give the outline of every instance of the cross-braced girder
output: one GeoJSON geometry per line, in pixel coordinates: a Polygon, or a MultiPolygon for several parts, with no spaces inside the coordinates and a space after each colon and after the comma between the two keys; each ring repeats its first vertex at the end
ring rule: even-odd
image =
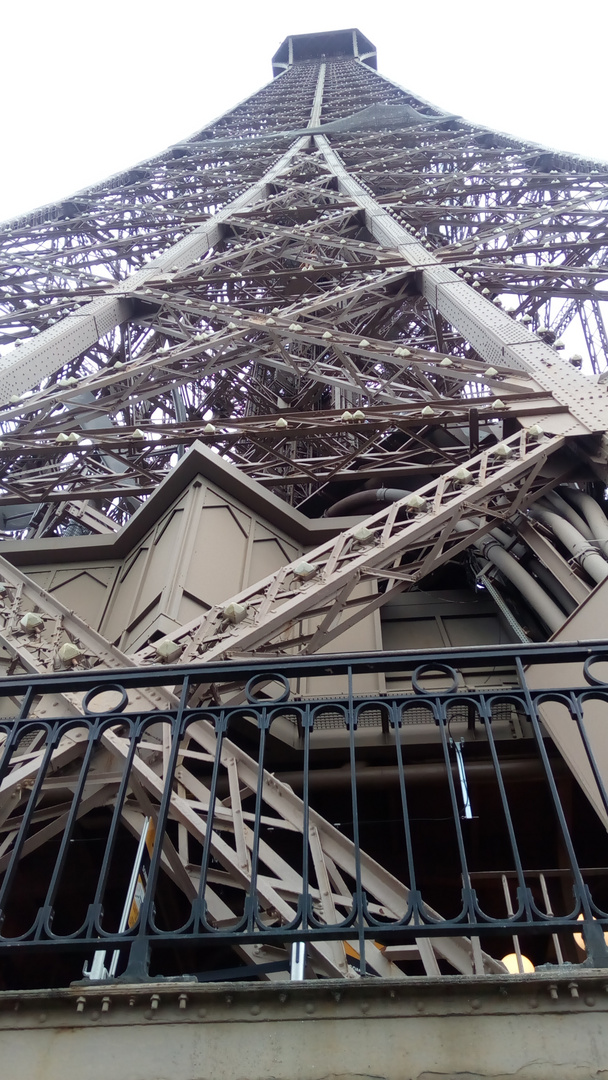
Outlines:
{"type": "MultiPolygon", "coordinates": [[[[488,591],[520,638],[557,631],[608,575],[608,549],[594,509],[578,505],[608,478],[605,302],[608,253],[608,167],[543,149],[442,112],[377,74],[363,59],[320,58],[287,65],[281,76],[211,125],[148,162],[0,229],[0,266],[8,281],[0,306],[0,531],[8,558],[0,560],[0,661],[9,675],[133,668],[272,656],[286,659],[323,650],[449,565],[488,591]],[[127,544],[127,526],[153,514],[157,489],[177,476],[187,454],[249,488],[252,504],[298,526],[300,555],[288,536],[273,537],[281,564],[192,608],[175,600],[187,557],[197,548],[193,496],[176,510],[190,522],[165,572],[168,608],[145,628],[95,629],[27,565],[29,550],[41,564],[78,537],[77,553],[117,551],[115,598],[135,556],[127,544]],[[506,602],[515,594],[531,618],[523,627],[506,602]],[[574,541],[561,519],[582,533],[574,541]]],[[[289,922],[304,882],[271,843],[262,847],[267,869],[256,881],[252,860],[262,852],[243,803],[255,790],[273,811],[261,824],[306,837],[316,878],[314,902],[328,924],[350,900],[351,850],[320,815],[310,822],[299,799],[229,740],[221,742],[204,717],[183,741],[177,772],[166,771],[176,745],[170,737],[134,750],[120,728],[109,725],[87,762],[90,774],[79,789],[80,758],[68,735],[41,769],[41,754],[28,757],[27,769],[44,787],[45,808],[23,807],[2,833],[1,868],[8,865],[27,814],[44,826],[30,848],[64,828],[67,812],[46,784],[57,764],[70,791],[79,790],[84,814],[104,802],[136,836],[163,803],[180,830],[159,857],[163,870],[190,900],[198,886],[190,849],[208,852],[208,911],[217,924],[236,916],[220,887],[255,898],[265,917],[289,922]],[[216,758],[229,794],[216,813],[192,762],[216,758]],[[119,815],[117,788],[127,758],[134,778],[119,815]]],[[[370,905],[401,912],[407,895],[370,859],[370,905]]],[[[352,976],[341,939],[314,944],[314,973],[352,976]]],[[[499,970],[473,943],[446,939],[452,965],[460,972],[499,970]]],[[[79,718],[83,695],[64,693],[34,703],[32,716],[79,718]]],[[[133,709],[177,709],[172,689],[156,685],[129,697],[133,709]]],[[[218,705],[217,686],[199,683],[188,706],[218,705]]],[[[417,946],[426,974],[439,974],[436,953],[427,943],[417,946]]],[[[365,945],[376,973],[390,977],[400,969],[365,945]]],[[[257,965],[256,949],[247,939],[238,954],[257,965]]],[[[20,759],[4,793],[9,799],[23,764],[20,759]]],[[[228,510],[245,531],[243,507],[228,510]]]]}

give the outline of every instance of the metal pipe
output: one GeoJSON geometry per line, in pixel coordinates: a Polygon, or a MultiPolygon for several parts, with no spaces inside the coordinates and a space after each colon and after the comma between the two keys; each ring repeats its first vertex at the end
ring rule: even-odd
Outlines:
{"type": "MultiPolygon", "coordinates": [[[[565,620],[564,613],[545,591],[541,585],[526,571],[516,559],[505,550],[497,539],[491,535],[475,542],[475,547],[490,561],[515,585],[522,595],[550,630],[554,632],[561,628],[565,620]]],[[[608,574],[608,565],[605,566],[608,574]]]]}
{"type": "Polygon", "coordinates": [[[577,607],[577,603],[564,587],[554,576],[548,568],[537,557],[533,557],[529,560],[528,565],[534,572],[535,576],[539,578],[541,583],[568,615],[572,613],[577,607]]]}
{"type": "MultiPolygon", "coordinates": [[[[370,787],[378,788],[399,783],[400,771],[397,765],[371,766],[360,764],[355,767],[357,788],[370,787]]],[[[446,770],[442,761],[403,765],[403,775],[408,787],[421,786],[446,781],[446,770]]],[[[309,786],[311,790],[350,789],[351,781],[350,767],[346,766],[321,769],[311,769],[309,773],[309,786]]],[[[520,760],[501,760],[501,774],[505,779],[531,782],[544,779],[542,763],[534,758],[520,760]]],[[[467,777],[469,782],[482,783],[496,783],[496,775],[492,761],[467,761],[467,777]]],[[[303,779],[302,772],[297,771],[275,772],[276,779],[297,791],[302,789],[303,779]]],[[[560,762],[555,762],[557,771],[566,774],[568,768],[560,762]]],[[[455,761],[451,771],[456,782],[460,778],[455,761]]]]}
{"type": "Polygon", "coordinates": [[[535,505],[530,508],[529,513],[549,527],[557,537],[572,554],[584,570],[598,583],[608,578],[608,563],[574,527],[555,512],[546,510],[535,505]]]}
{"type": "Polygon", "coordinates": [[[598,543],[603,555],[608,557],[608,519],[599,504],[590,495],[575,488],[566,488],[565,493],[582,511],[589,526],[592,536],[598,543]]]}
{"type": "Polygon", "coordinates": [[[586,520],[580,516],[558,492],[553,491],[547,493],[539,502],[539,506],[545,506],[547,509],[552,510],[559,514],[567,520],[578,530],[585,539],[589,540],[593,540],[593,533],[586,520]]]}
{"type": "Polygon", "coordinates": [[[380,488],[376,490],[366,490],[349,495],[332,505],[325,513],[325,517],[332,517],[357,512],[366,507],[373,506],[377,503],[389,503],[396,502],[412,493],[408,490],[395,488],[380,488]]]}

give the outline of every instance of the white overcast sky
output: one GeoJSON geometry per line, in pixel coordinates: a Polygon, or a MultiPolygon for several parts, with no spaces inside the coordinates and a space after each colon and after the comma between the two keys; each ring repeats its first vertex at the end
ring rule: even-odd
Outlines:
{"type": "Polygon", "coordinates": [[[390,4],[383,0],[303,0],[298,4],[253,0],[210,3],[204,0],[6,0],[0,0],[0,155],[0,220],[54,200],[149,156],[198,129],[270,80],[270,57],[286,35],[356,26],[377,45],[381,73],[446,109],[495,128],[552,146],[608,160],[607,86],[608,0],[401,0],[390,4]]]}

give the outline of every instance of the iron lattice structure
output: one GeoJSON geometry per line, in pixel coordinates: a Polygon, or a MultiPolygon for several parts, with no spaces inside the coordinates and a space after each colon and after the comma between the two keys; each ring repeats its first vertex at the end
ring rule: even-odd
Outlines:
{"type": "MultiPolygon", "coordinates": [[[[58,536],[80,506],[94,503],[99,529],[121,526],[170,469],[181,449],[198,437],[293,505],[325,509],[319,489],[364,458],[366,479],[383,469],[388,454],[394,473],[439,473],[452,458],[429,444],[417,410],[438,402],[446,424],[456,404],[488,408],[493,398],[558,392],[543,363],[560,370],[560,405],[573,404],[566,386],[582,384],[552,347],[566,330],[578,324],[588,349],[583,370],[599,373],[605,364],[606,334],[602,314],[608,176],[603,165],[542,149],[448,116],[387,80],[358,58],[296,63],[256,94],[185,142],[107,182],[5,225],[0,238],[4,280],[1,318],[4,488],[1,497],[7,535],[58,536]],[[274,416],[286,408],[296,429],[289,435],[274,430],[274,416]],[[334,415],[352,407],[367,410],[365,428],[334,415]],[[60,435],[79,437],[67,454],[60,435]],[[404,409],[397,437],[394,406],[404,409]]],[[[518,412],[508,404],[490,419],[518,412]]]]}
{"type": "MultiPolygon", "coordinates": [[[[608,168],[599,163],[534,146],[443,112],[378,74],[372,44],[356,30],[288,39],[274,57],[274,81],[200,132],[123,174],[2,227],[0,259],[6,278],[0,317],[2,597],[0,638],[4,696],[20,719],[7,722],[0,780],[2,899],[20,908],[19,865],[50,837],[64,836],[33,931],[11,932],[45,951],[71,838],[79,819],[100,805],[114,808],[80,951],[101,935],[118,948],[126,927],[105,929],[100,920],[121,822],[139,839],[160,822],[153,870],[128,971],[145,975],[156,933],[154,891],[164,872],[195,908],[198,928],[233,924],[224,937],[251,966],[262,964],[255,940],[313,941],[315,973],[352,978],[349,954],[385,977],[399,976],[412,955],[427,974],[503,971],[477,938],[484,918],[459,847],[467,911],[436,930],[437,913],[404,885],[315,811],[268,772],[266,729],[309,754],[321,705],[268,718],[239,675],[217,674],[226,657],[261,664],[256,685],[272,685],[279,675],[264,658],[314,654],[447,565],[472,568],[520,641],[562,632],[569,616],[587,610],[608,572],[601,502],[607,471],[606,332],[602,316],[608,251],[608,168]],[[152,631],[128,645],[65,605],[28,566],[28,550],[41,562],[77,545],[127,536],[130,522],[154,505],[153,494],[195,454],[300,523],[303,553],[232,594],[230,589],[190,618],[174,617],[170,637],[152,631]],[[90,721],[96,667],[124,672],[120,692],[139,718],[128,739],[109,706],[90,721]],[[374,948],[385,918],[402,934],[392,954],[374,948]],[[503,598],[509,585],[532,617],[529,634],[503,598]],[[161,662],[181,666],[183,681],[174,674],[136,676],[161,662]],[[291,855],[264,830],[298,834],[291,855]],[[258,726],[257,755],[245,753],[250,722],[258,726]],[[417,935],[409,924],[414,910],[428,929],[417,935]],[[232,719],[242,740],[225,737],[232,719]]],[[[553,782],[538,717],[570,764],[601,819],[608,812],[601,754],[584,740],[584,692],[573,703],[583,740],[575,747],[552,713],[533,702],[519,653],[515,694],[500,704],[507,734],[531,722],[544,774],[553,782]]],[[[554,935],[582,915],[586,942],[598,964],[607,958],[596,919],[607,921],[602,895],[593,907],[572,848],[576,906],[559,915],[536,896],[514,915],[519,930],[555,914],[554,935]]],[[[453,725],[494,724],[493,702],[481,694],[470,700],[468,720],[439,697],[428,705],[441,727],[455,828],[461,815],[450,766],[453,725]]],[[[349,733],[351,774],[356,777],[355,714],[377,709],[382,739],[400,729],[401,697],[384,714],[372,700],[357,705],[350,685],[335,692],[349,733]]],[[[570,837],[554,783],[551,789],[565,846],[570,837]]],[[[508,804],[496,758],[497,790],[508,818],[508,804]]],[[[496,934],[508,928],[512,910],[495,919],[496,934]]],[[[466,663],[447,671],[455,686],[466,663]]],[[[589,685],[585,655],[575,654],[589,685]]]]}

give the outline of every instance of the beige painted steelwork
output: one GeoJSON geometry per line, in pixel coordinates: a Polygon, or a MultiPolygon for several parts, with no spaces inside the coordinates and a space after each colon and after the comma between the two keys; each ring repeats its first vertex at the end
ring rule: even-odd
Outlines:
{"type": "MultiPolygon", "coordinates": [[[[412,126],[355,127],[344,137],[323,129],[372,97],[371,106],[404,108],[403,92],[354,60],[334,63],[319,57],[317,63],[289,66],[277,82],[205,131],[102,191],[94,226],[83,245],[73,238],[85,213],[79,199],[13,227],[5,236],[21,261],[4,323],[14,345],[0,363],[3,483],[0,504],[7,539],[1,560],[0,660],[6,672],[47,672],[59,666],[121,668],[158,663],[161,636],[181,663],[239,656],[381,649],[380,609],[500,527],[526,544],[579,608],[557,636],[594,632],[606,592],[572,567],[528,509],[560,484],[608,480],[608,384],[596,375],[602,337],[600,260],[579,271],[578,227],[599,250],[608,183],[595,165],[552,156],[560,169],[527,198],[525,162],[540,149],[513,142],[508,151],[524,195],[494,185],[507,248],[492,247],[485,187],[478,202],[457,207],[449,192],[484,180],[495,148],[484,133],[421,102],[412,126]],[[561,324],[580,311],[595,375],[584,374],[500,305],[503,292],[527,291],[536,321],[549,283],[564,303],[561,324]],[[356,519],[310,517],[300,509],[333,485],[394,479],[416,490],[356,519]],[[563,215],[562,260],[540,268],[505,254],[525,247],[525,230],[538,230],[536,250],[554,254],[552,224],[563,215]],[[418,159],[425,148],[441,157],[462,153],[461,170],[423,169],[418,159]],[[46,274],[56,323],[49,323],[37,281],[46,274]],[[33,334],[17,346],[12,329],[29,319],[33,334]],[[405,168],[389,139],[410,140],[405,168]],[[284,87],[293,92],[276,117],[271,105],[284,87]],[[70,642],[78,657],[61,662],[58,650],[70,642]],[[434,202],[425,203],[424,181],[433,182],[434,202]],[[474,223],[468,237],[459,216],[462,209],[474,223]],[[21,623],[28,611],[41,619],[33,628],[21,623]],[[240,604],[238,622],[226,612],[240,604]]],[[[188,755],[212,751],[213,730],[203,721],[191,727],[170,805],[180,830],[179,851],[166,841],[162,867],[188,897],[197,889],[188,847],[213,829],[212,849],[232,887],[248,888],[252,837],[241,794],[257,790],[259,766],[234,743],[224,743],[230,795],[212,822],[207,821],[209,792],[188,768],[188,755]]],[[[328,822],[314,814],[307,841],[320,885],[313,898],[326,922],[352,900],[342,875],[353,872],[353,845],[328,822]]],[[[110,729],[90,772],[82,810],[112,803],[126,747],[119,730],[110,729]]],[[[502,971],[474,940],[417,944],[427,976],[438,975],[438,954],[464,975],[502,971]]],[[[136,835],[164,784],[164,754],[146,748],[134,759],[138,780],[124,817],[136,835]]],[[[267,877],[258,878],[259,903],[289,921],[300,882],[293,868],[266,844],[267,877]]],[[[404,910],[408,891],[367,854],[362,860],[369,901],[397,916],[404,910]]],[[[0,791],[5,820],[0,858],[7,860],[14,837],[14,799],[37,772],[41,756],[35,751],[8,775],[0,791]]],[[[265,772],[262,792],[284,830],[302,836],[302,803],[290,788],[265,772]]],[[[548,708],[545,722],[597,810],[601,807],[577,742],[548,708]]],[[[314,945],[315,973],[350,979],[343,943],[314,945]]],[[[78,767],[79,739],[66,736],[53,755],[70,791],[78,767]]],[[[77,694],[42,698],[37,715],[80,715],[77,694]]],[[[152,710],[176,704],[170,687],[132,694],[131,705],[152,710]]],[[[376,974],[398,979],[396,963],[370,944],[365,957],[376,974]]],[[[66,816],[58,802],[28,850],[60,832],[66,816]]],[[[220,921],[232,912],[216,895],[212,914],[220,921]]],[[[283,724],[283,741],[296,743],[293,727],[283,724]]],[[[253,946],[240,953],[258,963],[253,946]]]]}

